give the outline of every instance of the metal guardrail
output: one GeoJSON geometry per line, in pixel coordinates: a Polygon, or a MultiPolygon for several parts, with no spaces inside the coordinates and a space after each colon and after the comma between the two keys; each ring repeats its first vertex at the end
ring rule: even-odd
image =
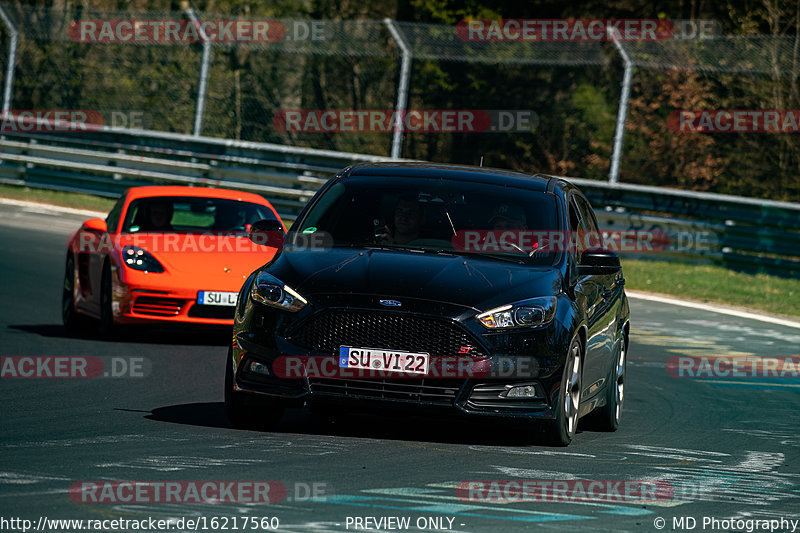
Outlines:
{"type": "Polygon", "coordinates": [[[668,234],[674,246],[666,256],[697,261],[705,260],[748,272],[762,272],[792,277],[800,277],[800,204],[747,198],[718,194],[627,184],[615,184],[574,178],[569,180],[580,186],[595,207],[601,227],[605,229],[628,229],[644,231],[662,231],[668,234]]]}
{"type": "MultiPolygon", "coordinates": [[[[0,136],[0,182],[42,188],[90,193],[115,198],[127,187],[151,184],[185,184],[195,186],[221,186],[259,193],[268,198],[285,219],[293,220],[308,200],[325,181],[345,166],[362,161],[391,161],[386,157],[139,130],[103,129],[79,134],[3,132],[0,136]]],[[[702,262],[714,262],[753,272],[761,271],[800,278],[800,204],[628,184],[619,184],[570,178],[582,188],[594,206],[603,229],[664,231],[675,245],[670,252],[658,256],[702,262]]]]}
{"type": "Polygon", "coordinates": [[[385,161],[390,159],[384,157],[347,153],[138,130],[115,130],[105,128],[76,134],[4,132],[0,137],[0,181],[33,187],[84,192],[114,198],[128,187],[157,184],[179,184],[195,186],[221,186],[259,193],[269,198],[283,218],[293,220],[308,200],[328,178],[345,166],[359,161],[385,161]]]}

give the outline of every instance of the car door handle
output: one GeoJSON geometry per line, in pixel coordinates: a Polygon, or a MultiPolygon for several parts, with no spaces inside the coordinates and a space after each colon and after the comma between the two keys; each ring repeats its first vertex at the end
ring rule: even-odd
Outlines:
{"type": "Polygon", "coordinates": [[[624,278],[618,278],[615,282],[616,285],[622,287],[620,286],[624,286],[626,282],[624,278]]]}

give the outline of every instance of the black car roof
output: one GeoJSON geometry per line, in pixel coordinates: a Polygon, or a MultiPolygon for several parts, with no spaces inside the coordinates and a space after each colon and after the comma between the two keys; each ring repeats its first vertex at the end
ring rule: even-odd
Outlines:
{"type": "Polygon", "coordinates": [[[530,189],[542,192],[546,191],[551,178],[538,175],[531,175],[499,169],[447,164],[418,162],[388,162],[384,163],[362,163],[351,166],[343,177],[351,176],[400,177],[418,177],[447,179],[485,183],[530,189]]]}

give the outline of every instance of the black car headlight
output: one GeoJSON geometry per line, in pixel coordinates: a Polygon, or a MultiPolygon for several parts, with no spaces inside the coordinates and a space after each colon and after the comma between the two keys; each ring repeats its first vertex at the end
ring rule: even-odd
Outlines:
{"type": "Polygon", "coordinates": [[[252,285],[250,292],[250,298],[254,301],[272,307],[294,312],[301,310],[309,302],[294,290],[273,276],[265,272],[262,272],[257,275],[255,280],[252,285]]]}
{"type": "Polygon", "coordinates": [[[122,255],[123,261],[126,266],[136,270],[158,273],[164,272],[164,267],[147,251],[137,246],[129,245],[122,248],[122,255]]]}
{"type": "Polygon", "coordinates": [[[537,297],[506,305],[489,310],[475,317],[488,329],[499,329],[521,327],[536,327],[543,326],[551,322],[555,316],[557,301],[555,297],[537,297]]]}

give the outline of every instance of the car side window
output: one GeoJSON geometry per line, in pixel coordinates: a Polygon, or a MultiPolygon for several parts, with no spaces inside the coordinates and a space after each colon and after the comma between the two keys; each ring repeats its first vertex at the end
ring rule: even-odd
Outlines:
{"type": "Polygon", "coordinates": [[[595,232],[598,231],[598,226],[596,217],[593,210],[588,202],[585,198],[576,195],[575,199],[577,202],[580,213],[585,225],[586,229],[591,232],[595,232]]]}
{"type": "Polygon", "coordinates": [[[124,205],[126,196],[122,195],[118,200],[114,206],[111,210],[106,218],[107,229],[108,233],[115,233],[119,224],[122,209],[124,205]]]}
{"type": "MultiPolygon", "coordinates": [[[[579,239],[581,235],[584,235],[586,231],[586,227],[583,220],[579,214],[579,210],[576,204],[575,195],[569,200],[569,219],[570,231],[573,235],[573,239],[579,239]]],[[[579,247],[576,251],[576,261],[580,264],[582,258],[582,254],[579,247]]]]}
{"type": "Polygon", "coordinates": [[[569,202],[569,228],[571,232],[585,231],[585,226],[579,214],[574,198],[569,202]]]}

